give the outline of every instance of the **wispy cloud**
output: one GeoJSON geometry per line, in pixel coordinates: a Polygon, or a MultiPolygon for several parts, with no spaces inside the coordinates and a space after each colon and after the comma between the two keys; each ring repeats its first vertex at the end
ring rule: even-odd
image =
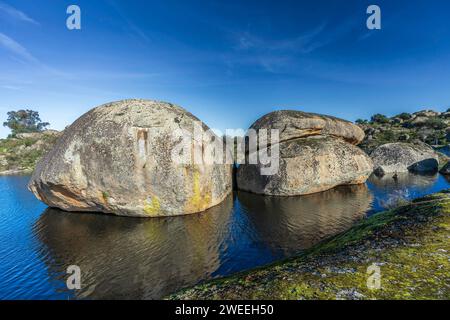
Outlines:
{"type": "Polygon", "coordinates": [[[21,90],[21,87],[13,85],[0,85],[0,88],[8,90],[21,90]]]}
{"type": "Polygon", "coordinates": [[[143,30],[133,22],[124,14],[124,10],[113,0],[110,0],[106,2],[110,4],[110,5],[125,22],[127,25],[130,31],[135,35],[136,35],[143,40],[147,42],[150,40],[149,38],[143,30]]]}
{"type": "Polygon", "coordinates": [[[26,61],[29,62],[38,63],[38,61],[32,54],[28,52],[28,50],[15,40],[0,32],[0,47],[4,48],[15,55],[16,57],[26,61]]]}
{"type": "MultiPolygon", "coordinates": [[[[266,72],[275,73],[292,73],[294,69],[298,69],[296,64],[304,58],[310,57],[310,54],[326,46],[341,40],[344,36],[348,35],[357,24],[357,20],[351,19],[337,26],[324,22],[309,30],[295,37],[280,39],[271,39],[259,37],[249,32],[233,33],[234,45],[232,48],[235,54],[228,56],[226,61],[229,65],[238,64],[256,64],[263,68],[266,72]]],[[[304,70],[304,66],[299,70],[304,70]]]]}
{"type": "Polygon", "coordinates": [[[316,39],[326,27],[326,23],[322,23],[322,24],[311,30],[303,34],[293,38],[278,40],[269,40],[258,37],[248,32],[237,34],[236,39],[236,44],[234,48],[238,50],[263,51],[308,53],[313,51],[321,46],[316,39]]]}
{"type": "Polygon", "coordinates": [[[33,24],[38,25],[40,24],[23,12],[3,2],[0,2],[0,12],[2,12],[6,14],[10,17],[16,20],[33,24]]]}

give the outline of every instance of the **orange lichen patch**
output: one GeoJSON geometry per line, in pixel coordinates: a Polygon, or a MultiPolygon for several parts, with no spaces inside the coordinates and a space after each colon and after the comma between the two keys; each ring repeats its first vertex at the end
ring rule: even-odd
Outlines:
{"type": "Polygon", "coordinates": [[[56,186],[50,186],[49,191],[52,197],[59,199],[68,206],[73,207],[75,207],[81,209],[86,209],[91,207],[86,203],[78,200],[79,197],[78,194],[72,191],[68,190],[63,187],[54,185],[56,186]]]}

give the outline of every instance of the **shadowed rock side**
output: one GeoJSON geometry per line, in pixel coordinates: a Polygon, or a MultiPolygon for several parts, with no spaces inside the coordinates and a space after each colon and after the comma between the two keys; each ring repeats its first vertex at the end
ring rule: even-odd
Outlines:
{"type": "MultiPolygon", "coordinates": [[[[86,113],[67,128],[52,150],[40,161],[29,183],[29,189],[41,200],[50,206],[69,211],[96,211],[120,215],[145,217],[168,216],[199,212],[218,204],[231,192],[232,184],[231,165],[183,164],[173,160],[173,150],[180,146],[181,138],[172,133],[182,130],[192,133],[199,120],[181,107],[168,103],[144,100],[124,100],[99,106],[86,113]]],[[[203,153],[200,141],[196,141],[192,137],[190,147],[203,153]]],[[[203,130],[208,128],[203,124],[203,130]]]]}
{"type": "Polygon", "coordinates": [[[32,229],[40,242],[42,259],[47,266],[52,269],[49,273],[62,274],[65,282],[66,268],[74,263],[80,267],[82,274],[82,288],[73,292],[77,298],[102,299],[155,299],[186,286],[196,284],[199,280],[208,278],[220,265],[221,246],[232,212],[233,200],[230,194],[221,204],[196,215],[150,219],[136,219],[99,214],[73,214],[50,208],[44,211],[32,229]]]}
{"type": "Polygon", "coordinates": [[[244,164],[239,167],[237,173],[237,181],[239,189],[259,194],[285,196],[304,195],[324,191],[340,185],[362,184],[367,180],[373,169],[371,160],[361,149],[340,139],[324,136],[315,136],[317,137],[301,138],[284,142],[279,145],[280,153],[279,170],[273,175],[261,175],[261,164],[244,164]]]}
{"type": "Polygon", "coordinates": [[[260,118],[251,125],[250,129],[260,130],[261,129],[278,129],[280,133],[280,142],[298,138],[304,138],[319,135],[324,135],[333,136],[344,140],[349,143],[356,145],[364,139],[364,131],[356,125],[348,121],[330,116],[291,110],[281,110],[269,113],[260,118]]]}
{"type": "Polygon", "coordinates": [[[418,173],[437,173],[439,164],[438,156],[432,148],[427,145],[423,144],[397,143],[389,143],[376,148],[370,155],[374,164],[374,174],[381,176],[388,173],[405,173],[409,172],[418,173]]]}

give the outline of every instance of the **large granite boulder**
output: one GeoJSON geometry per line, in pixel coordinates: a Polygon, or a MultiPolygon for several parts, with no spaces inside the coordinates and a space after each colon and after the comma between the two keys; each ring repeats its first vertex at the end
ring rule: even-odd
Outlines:
{"type": "MultiPolygon", "coordinates": [[[[177,136],[175,132],[192,132],[199,126],[204,130],[209,129],[190,113],[178,106],[168,103],[144,100],[124,100],[103,105],[93,109],[82,116],[66,129],[54,147],[39,163],[29,183],[29,189],[41,200],[50,206],[69,211],[94,211],[129,216],[149,217],[188,214],[202,211],[220,203],[232,191],[232,180],[231,165],[197,161],[193,163],[185,163],[176,157],[183,137],[177,136]]],[[[192,135],[188,142],[187,149],[201,150],[200,157],[204,156],[202,147],[203,139],[211,139],[192,135]]],[[[222,140],[215,136],[213,142],[222,140]]]]}
{"type": "MultiPolygon", "coordinates": [[[[373,170],[372,161],[362,150],[353,145],[361,141],[364,137],[364,132],[357,126],[347,121],[323,115],[313,114],[297,111],[277,111],[268,114],[257,120],[250,128],[255,130],[266,129],[278,129],[280,137],[278,146],[279,150],[279,166],[275,174],[267,175],[261,174],[264,164],[241,164],[237,171],[237,184],[239,189],[259,194],[288,196],[310,194],[327,190],[339,185],[347,185],[364,183],[373,170]]],[[[250,147],[249,157],[256,151],[250,147]]]]}
{"type": "Polygon", "coordinates": [[[436,173],[439,165],[438,156],[434,150],[428,145],[421,143],[414,144],[408,143],[390,143],[379,146],[370,155],[374,164],[374,173],[379,176],[389,173],[400,173],[404,172],[423,173],[436,173]]]}
{"type": "Polygon", "coordinates": [[[237,173],[237,182],[239,189],[259,194],[289,196],[310,194],[327,190],[340,185],[363,184],[373,171],[372,163],[369,157],[359,148],[342,140],[324,136],[308,137],[287,141],[280,144],[280,156],[279,169],[275,175],[260,175],[262,164],[244,164],[239,167],[237,173]]]}
{"type": "Polygon", "coordinates": [[[364,138],[364,131],[358,126],[348,121],[330,116],[291,110],[281,110],[272,112],[265,115],[252,124],[250,129],[260,130],[261,129],[278,129],[280,133],[280,142],[298,138],[305,138],[311,136],[324,135],[338,137],[352,144],[359,144],[364,138]]]}

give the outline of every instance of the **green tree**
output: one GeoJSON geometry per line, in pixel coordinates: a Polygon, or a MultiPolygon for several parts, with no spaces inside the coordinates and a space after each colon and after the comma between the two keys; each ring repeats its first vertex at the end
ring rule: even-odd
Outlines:
{"type": "Polygon", "coordinates": [[[376,123],[389,123],[389,119],[384,115],[380,114],[376,114],[371,117],[371,122],[376,123]]]}
{"type": "Polygon", "coordinates": [[[11,129],[12,137],[19,133],[39,132],[45,129],[50,124],[47,122],[42,122],[38,113],[39,112],[27,109],[26,110],[10,111],[7,114],[8,118],[2,125],[11,129]]]}
{"type": "Polygon", "coordinates": [[[358,119],[354,122],[357,124],[361,124],[359,125],[366,124],[369,122],[367,120],[363,119],[358,119]]]}
{"type": "Polygon", "coordinates": [[[396,116],[397,117],[403,120],[407,120],[411,119],[412,115],[408,113],[404,112],[396,116]]]}
{"type": "Polygon", "coordinates": [[[424,126],[439,130],[441,129],[445,129],[447,126],[445,122],[441,119],[437,117],[434,117],[427,119],[426,122],[425,121],[424,126]]]}

